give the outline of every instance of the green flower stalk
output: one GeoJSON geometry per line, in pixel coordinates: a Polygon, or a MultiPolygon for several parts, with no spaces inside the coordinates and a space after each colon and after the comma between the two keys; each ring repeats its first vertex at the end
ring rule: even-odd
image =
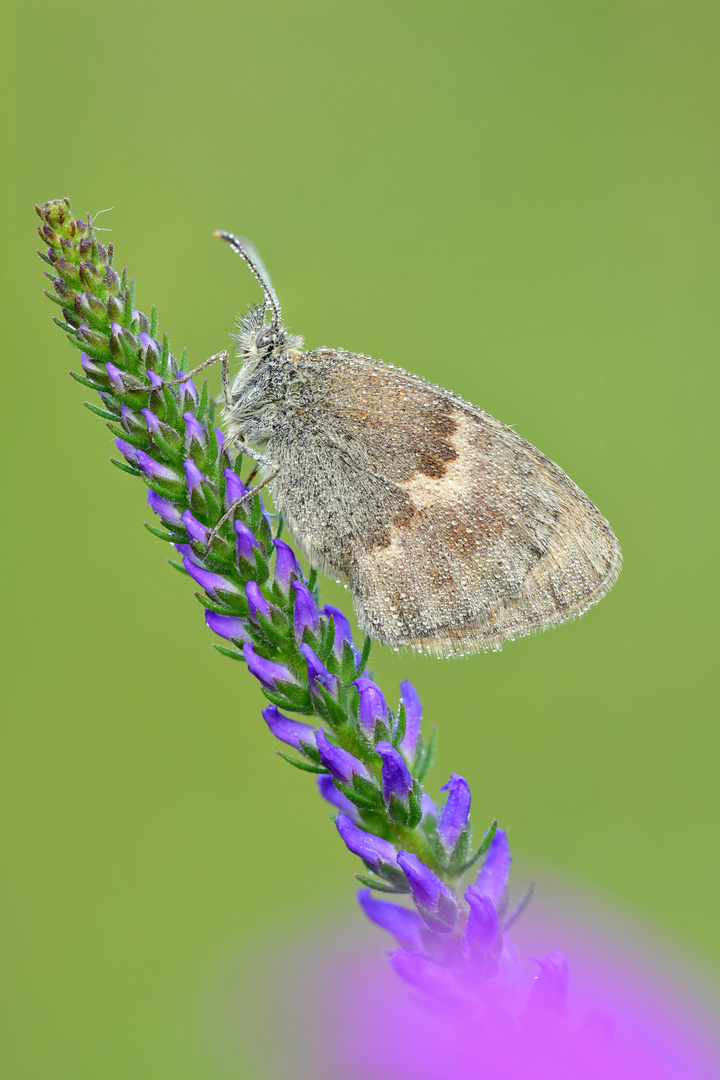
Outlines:
{"type": "Polygon", "coordinates": [[[287,749],[279,755],[295,768],[316,775],[319,794],[338,809],[336,827],[347,848],[363,860],[361,904],[368,917],[395,935],[406,956],[393,962],[400,975],[417,984],[428,964],[445,963],[472,973],[482,979],[498,971],[503,948],[502,932],[519,912],[508,913],[507,882],[511,862],[505,835],[494,821],[473,849],[470,821],[470,789],[461,775],[451,775],[444,807],[437,807],[421,788],[434,754],[434,734],[426,741],[421,732],[421,705],[412,685],[404,681],[397,709],[390,708],[380,688],[365,672],[371,641],[357,650],[346,618],[336,607],[320,607],[315,571],[307,580],[290,546],[282,541],[257,489],[248,488],[241,478],[243,458],[213,424],[214,406],[206,384],[195,386],[185,352],[176,361],[165,335],[159,339],[156,309],[147,316],[134,308],[134,284],[125,268],[119,275],[113,267],[113,247],[99,244],[91,222],[73,217],[68,200],[55,200],[36,208],[53,290],[45,293],[62,311],[54,320],[79,352],[81,372],[70,374],[99,397],[85,406],[105,420],[121,456],[110,459],[123,472],[141,480],[160,525],[145,525],[154,536],[174,547],[182,559],[170,562],[201,588],[195,594],[205,610],[206,625],[225,642],[215,646],[224,656],[245,663],[269,702],[262,714],[271,732],[287,749]],[[371,898],[370,890],[411,895],[415,910],[371,898]],[[476,882],[461,896],[457,888],[464,873],[485,856],[476,882]]]}

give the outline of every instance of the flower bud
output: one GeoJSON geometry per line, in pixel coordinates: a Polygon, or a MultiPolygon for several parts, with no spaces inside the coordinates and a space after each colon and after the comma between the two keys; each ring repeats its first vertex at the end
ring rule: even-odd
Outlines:
{"type": "Polygon", "coordinates": [[[238,595],[238,590],[233,583],[221,575],[208,570],[201,566],[189,556],[185,555],[183,559],[183,566],[188,573],[207,593],[212,599],[222,600],[224,594],[238,595]]]}
{"type": "Polygon", "coordinates": [[[464,896],[470,907],[470,911],[464,933],[464,943],[466,955],[476,971],[486,977],[496,974],[499,969],[499,959],[502,952],[503,941],[498,924],[497,911],[491,899],[476,886],[471,886],[466,889],[464,896]]]}
{"type": "Polygon", "coordinates": [[[284,665],[267,660],[256,653],[252,644],[248,643],[243,646],[243,655],[250,671],[269,692],[282,692],[283,684],[299,685],[297,680],[289,668],[284,665]]]}
{"type": "Polygon", "coordinates": [[[319,774],[316,781],[319,794],[324,799],[336,808],[352,819],[356,821],[359,815],[357,807],[336,787],[331,775],[325,774],[319,774]]]}
{"type": "Polygon", "coordinates": [[[476,887],[482,892],[489,896],[495,905],[499,904],[507,885],[512,861],[505,831],[498,829],[494,836],[487,854],[475,882],[476,887]]]}
{"type": "Polygon", "coordinates": [[[185,436],[183,446],[184,452],[197,464],[204,456],[207,445],[207,434],[203,426],[198,420],[192,412],[186,411],[183,415],[183,419],[185,423],[185,436]]]}
{"type": "Polygon", "coordinates": [[[391,843],[360,828],[348,817],[341,813],[335,820],[336,827],[348,849],[366,862],[376,873],[381,871],[384,864],[388,866],[396,866],[397,852],[391,843]]]}
{"type": "Polygon", "coordinates": [[[349,621],[341,610],[328,604],[323,607],[322,612],[328,619],[332,618],[335,630],[333,644],[333,653],[339,660],[343,660],[344,646],[346,642],[350,645],[357,662],[359,658],[359,653],[353,642],[351,629],[349,621]]]}
{"type": "Polygon", "coordinates": [[[250,579],[245,586],[245,593],[249,606],[249,619],[253,624],[258,625],[259,623],[258,615],[262,615],[266,619],[270,620],[272,611],[270,603],[266,600],[256,582],[250,579]]]}
{"type": "Polygon", "coordinates": [[[360,697],[358,709],[358,725],[361,733],[371,742],[386,738],[388,734],[388,712],[384,697],[380,689],[370,678],[361,677],[350,684],[356,687],[360,697]]]}
{"type": "Polygon", "coordinates": [[[205,615],[206,623],[209,629],[219,636],[227,640],[248,642],[250,639],[243,619],[233,616],[220,615],[206,608],[205,615]]]}
{"type": "Polygon", "coordinates": [[[420,914],[429,928],[439,932],[449,932],[454,927],[458,912],[456,897],[435,874],[413,854],[402,851],[397,856],[397,863],[402,869],[411,888],[413,899],[420,914]]]}
{"type": "Polygon", "coordinates": [[[281,540],[276,539],[272,542],[276,552],[274,579],[284,596],[289,596],[292,582],[299,579],[301,574],[296,558],[292,549],[288,544],[281,540]]]}
{"type": "Polygon", "coordinates": [[[366,779],[371,779],[364,765],[355,757],[347,751],[328,740],[324,731],[320,728],[315,734],[315,740],[321,762],[332,773],[333,777],[346,786],[352,786],[354,774],[366,779]]]}
{"type": "Polygon", "coordinates": [[[206,545],[209,534],[209,530],[197,520],[189,509],[182,514],[182,523],[191,541],[199,542],[206,545]]]}
{"type": "Polygon", "coordinates": [[[243,568],[243,563],[248,564],[244,569],[252,568],[254,571],[256,564],[254,553],[255,549],[262,550],[260,543],[249,528],[241,521],[235,521],[234,526],[234,530],[236,534],[236,550],[238,558],[238,564],[241,569],[243,568]]]}
{"type": "Polygon", "coordinates": [[[446,856],[451,857],[463,833],[468,827],[468,820],[471,802],[471,795],[469,787],[463,777],[457,774],[451,774],[450,781],[439,790],[448,792],[446,803],[442,810],[438,821],[437,832],[438,839],[446,856]]]}
{"type": "Polygon", "coordinates": [[[270,705],[262,711],[262,717],[266,722],[271,732],[277,739],[298,750],[302,751],[301,742],[307,743],[314,746],[316,730],[310,725],[293,720],[281,714],[275,705],[270,705]]]}
{"type": "Polygon", "coordinates": [[[375,748],[382,760],[382,786],[385,803],[389,807],[393,799],[397,799],[403,806],[407,807],[413,790],[414,782],[402,757],[392,746],[389,742],[384,740],[379,742],[375,748]]]}
{"type": "Polygon", "coordinates": [[[407,949],[423,951],[424,945],[421,932],[424,928],[424,923],[421,917],[414,911],[391,902],[380,900],[374,897],[370,889],[358,891],[358,900],[366,916],[377,925],[393,934],[401,947],[407,949]]]}
{"type": "Polygon", "coordinates": [[[147,497],[148,503],[154,512],[164,521],[176,527],[182,526],[182,516],[178,507],[171,501],[163,498],[150,488],[147,497]]]}
{"type": "Polygon", "coordinates": [[[318,634],[320,627],[320,618],[313,597],[303,582],[296,580],[291,583],[295,594],[295,598],[293,610],[293,617],[296,639],[301,642],[306,631],[315,638],[318,634]]]}
{"type": "Polygon", "coordinates": [[[322,663],[309,645],[304,644],[299,647],[300,653],[304,656],[307,662],[307,670],[310,692],[312,697],[322,702],[323,699],[319,687],[323,688],[336,702],[339,697],[339,682],[336,676],[330,673],[322,663]]]}
{"type": "Polygon", "coordinates": [[[411,762],[415,755],[421,728],[422,705],[415,689],[407,679],[400,684],[401,694],[401,701],[405,711],[406,725],[405,734],[399,748],[411,762]]]}

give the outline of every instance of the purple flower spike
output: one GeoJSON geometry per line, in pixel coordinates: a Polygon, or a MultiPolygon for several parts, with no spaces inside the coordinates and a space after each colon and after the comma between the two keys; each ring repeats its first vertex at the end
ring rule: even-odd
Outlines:
{"type": "Polygon", "coordinates": [[[361,858],[377,872],[381,869],[380,863],[395,867],[397,855],[396,849],[391,843],[361,829],[346,815],[340,813],[334,821],[341,837],[349,850],[361,858]]]}
{"type": "Polygon", "coordinates": [[[344,644],[347,642],[351,647],[357,661],[359,657],[358,651],[353,642],[351,629],[349,621],[341,610],[330,605],[325,605],[322,610],[322,614],[334,620],[335,631],[333,645],[333,652],[338,659],[343,659],[344,644]]]}
{"type": "Polygon", "coordinates": [[[207,625],[210,630],[219,636],[228,640],[247,642],[251,640],[250,639],[242,619],[237,617],[221,615],[206,609],[205,616],[207,625]]]}
{"type": "Polygon", "coordinates": [[[139,451],[131,444],[119,438],[115,438],[115,443],[117,448],[123,455],[128,462],[133,465],[138,465],[138,455],[139,451]]]}
{"type": "Polygon", "coordinates": [[[475,884],[479,890],[488,895],[495,905],[498,905],[507,885],[511,865],[512,861],[505,831],[498,829],[493,839],[486,857],[478,875],[475,884]]]}
{"type": "Polygon", "coordinates": [[[185,422],[185,450],[192,457],[203,454],[207,444],[207,435],[205,429],[192,412],[187,411],[182,415],[185,422]]]}
{"type": "Polygon", "coordinates": [[[404,680],[400,685],[401,695],[401,701],[405,709],[406,723],[405,735],[400,745],[405,756],[410,759],[414,758],[421,727],[422,707],[416,690],[408,680],[404,680]]]}
{"type": "Polygon", "coordinates": [[[198,541],[205,544],[209,534],[209,530],[196,519],[189,509],[182,514],[182,522],[187,532],[189,538],[194,541],[198,541]]]}
{"type": "Polygon", "coordinates": [[[344,785],[352,786],[354,773],[366,779],[370,778],[368,773],[363,764],[350,753],[330,742],[323,730],[319,729],[315,734],[315,740],[321,762],[332,774],[334,778],[344,785]]]}
{"type": "Polygon", "coordinates": [[[229,508],[246,494],[246,488],[240,479],[232,469],[228,468],[223,471],[226,483],[224,506],[226,510],[229,508]]]}
{"type": "Polygon", "coordinates": [[[284,596],[288,597],[292,581],[300,578],[300,571],[292,548],[285,542],[277,539],[272,541],[276,551],[276,557],[274,577],[284,596]]]}
{"type": "Polygon", "coordinates": [[[267,690],[275,692],[282,688],[280,684],[287,683],[299,685],[291,670],[284,665],[273,662],[259,656],[250,642],[243,646],[243,655],[250,671],[267,690]]]}
{"type": "Polygon", "coordinates": [[[245,590],[245,595],[248,601],[249,607],[249,615],[250,621],[257,625],[258,622],[258,614],[269,620],[271,617],[271,606],[262,594],[259,587],[255,581],[250,580],[246,583],[245,590]]]}
{"type": "Polygon", "coordinates": [[[438,820],[437,834],[441,845],[446,855],[451,856],[463,832],[467,827],[471,801],[471,795],[469,787],[464,778],[457,774],[451,774],[450,781],[439,790],[448,790],[447,800],[438,820]]]}
{"type": "Polygon", "coordinates": [[[292,587],[296,594],[293,612],[294,626],[296,636],[298,641],[302,641],[303,635],[307,629],[313,637],[318,634],[320,627],[320,618],[313,598],[305,584],[297,580],[292,582],[292,587]]]}
{"type": "Polygon", "coordinates": [[[381,734],[387,734],[388,722],[388,712],[384,697],[379,687],[370,678],[362,677],[350,684],[357,688],[360,698],[358,712],[358,723],[361,731],[368,739],[373,741],[381,734]]]}
{"type": "Polygon", "coordinates": [[[434,873],[413,854],[402,851],[397,856],[397,863],[402,869],[410,885],[414,901],[420,914],[430,929],[440,932],[449,932],[454,926],[458,913],[456,897],[434,873]]]}
{"type": "Polygon", "coordinates": [[[424,927],[423,919],[415,912],[392,902],[379,900],[373,897],[370,889],[358,891],[358,900],[366,916],[377,925],[393,934],[402,948],[422,952],[424,947],[421,931],[424,927]]]}
{"type": "Polygon", "coordinates": [[[338,790],[334,783],[332,776],[325,774],[319,774],[317,777],[317,785],[318,791],[322,798],[353,820],[357,820],[359,815],[358,810],[349,799],[338,790]]]}
{"type": "Polygon", "coordinates": [[[375,748],[382,760],[382,786],[385,803],[389,806],[393,797],[400,801],[403,805],[408,806],[410,794],[413,789],[413,779],[402,756],[396,751],[388,741],[383,740],[378,742],[375,748]]]}
{"type": "Polygon", "coordinates": [[[212,598],[217,600],[221,598],[222,593],[232,593],[237,594],[238,590],[234,584],[221,575],[210,571],[199,565],[186,554],[183,559],[183,565],[188,573],[208,594],[212,598]]]}
{"type": "Polygon", "coordinates": [[[338,700],[339,694],[339,683],[337,677],[329,672],[309,645],[303,644],[298,649],[307,661],[307,669],[310,692],[313,697],[323,699],[318,687],[322,687],[333,699],[338,700]]]}
{"type": "Polygon", "coordinates": [[[270,705],[262,711],[262,717],[266,722],[272,734],[279,740],[298,750],[302,750],[300,743],[304,742],[314,746],[315,730],[312,726],[289,718],[280,713],[275,705],[270,705]]]}
{"type": "Polygon", "coordinates": [[[239,559],[255,567],[255,563],[254,550],[262,547],[250,529],[241,521],[234,522],[234,530],[236,534],[236,550],[239,559]]]}
{"type": "Polygon", "coordinates": [[[491,899],[474,885],[465,890],[465,898],[470,907],[470,911],[464,934],[465,947],[468,957],[477,971],[486,977],[496,974],[499,969],[499,960],[503,946],[503,941],[498,924],[497,912],[491,899]]]}
{"type": "Polygon", "coordinates": [[[421,952],[399,949],[390,958],[390,964],[398,975],[405,981],[425,992],[428,996],[445,1004],[459,1003],[462,999],[461,987],[457,979],[447,967],[426,957],[421,952]]]}
{"type": "Polygon", "coordinates": [[[177,527],[182,526],[182,517],[180,511],[176,505],[168,500],[164,499],[151,489],[149,489],[147,499],[148,503],[152,509],[160,518],[177,527]]]}
{"type": "Polygon", "coordinates": [[[173,470],[165,466],[158,462],[144,451],[137,450],[137,463],[148,479],[161,481],[176,484],[180,481],[179,475],[173,470]]]}

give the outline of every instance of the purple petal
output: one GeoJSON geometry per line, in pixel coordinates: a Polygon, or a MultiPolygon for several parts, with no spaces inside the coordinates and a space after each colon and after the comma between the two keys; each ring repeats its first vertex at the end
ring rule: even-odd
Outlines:
{"type": "Polygon", "coordinates": [[[527,1007],[526,1018],[542,1020],[543,1016],[548,1014],[560,1015],[564,1010],[566,1001],[568,984],[568,964],[565,956],[560,950],[554,949],[546,957],[534,960],[541,967],[533,985],[527,1007]]]}
{"type": "Polygon", "coordinates": [[[405,710],[406,722],[405,734],[401,743],[401,750],[410,760],[414,757],[421,728],[422,706],[416,691],[412,684],[407,679],[400,684],[401,700],[405,710]]]}
{"type": "Polygon", "coordinates": [[[362,677],[349,684],[357,688],[360,698],[358,709],[358,723],[363,733],[370,739],[376,737],[378,724],[383,724],[387,728],[388,712],[384,697],[379,687],[370,678],[362,677]]]}
{"type": "Polygon", "coordinates": [[[420,932],[424,927],[424,922],[416,912],[391,902],[379,900],[373,897],[370,889],[358,891],[358,900],[366,916],[372,921],[395,936],[400,946],[406,949],[423,951],[423,940],[420,932]]]}
{"type": "Polygon", "coordinates": [[[206,623],[209,629],[219,636],[228,640],[239,640],[245,642],[249,641],[250,639],[242,619],[234,616],[221,615],[206,609],[205,615],[206,623]]]}
{"type": "Polygon", "coordinates": [[[183,559],[183,565],[190,576],[214,599],[219,599],[219,592],[238,594],[238,590],[233,583],[221,575],[212,572],[199,565],[186,555],[183,559]]]}
{"type": "Polygon", "coordinates": [[[474,885],[465,890],[465,898],[471,908],[466,925],[464,936],[465,945],[468,957],[477,971],[486,977],[496,974],[499,969],[499,961],[503,947],[503,939],[499,929],[496,909],[491,899],[474,885]]]}
{"type": "Polygon", "coordinates": [[[248,492],[240,479],[232,469],[226,468],[223,472],[226,482],[224,505],[227,510],[244,496],[248,492]]]}
{"type": "Polygon", "coordinates": [[[182,526],[182,517],[179,508],[172,502],[163,498],[150,488],[147,497],[148,503],[154,512],[164,520],[175,526],[182,526]]]}
{"type": "Polygon", "coordinates": [[[138,340],[142,349],[146,352],[151,351],[157,356],[159,356],[161,351],[159,344],[156,340],[151,337],[148,333],[143,332],[138,335],[138,340]]]}
{"type": "Polygon", "coordinates": [[[396,751],[388,741],[383,740],[378,742],[375,748],[382,760],[382,780],[383,796],[388,807],[393,796],[407,805],[410,793],[413,788],[413,779],[402,756],[396,751]]]}
{"type": "Polygon", "coordinates": [[[456,978],[448,968],[418,952],[401,949],[394,953],[389,962],[397,974],[405,981],[421,989],[432,998],[445,1003],[454,1003],[461,999],[461,988],[456,978]]]}
{"type": "Polygon", "coordinates": [[[115,443],[117,448],[131,465],[138,465],[138,449],[131,444],[119,438],[115,438],[115,443]]]}
{"type": "Polygon", "coordinates": [[[161,431],[161,423],[158,417],[148,408],[142,408],[141,413],[145,420],[147,425],[148,431],[153,434],[156,434],[161,431]]]}
{"type": "Polygon", "coordinates": [[[201,490],[203,483],[207,482],[207,479],[190,457],[183,462],[183,467],[185,471],[187,485],[188,489],[191,494],[196,490],[201,490]]]}
{"type": "Polygon", "coordinates": [[[332,776],[325,774],[319,774],[316,781],[319,794],[324,799],[353,820],[357,820],[359,812],[352,802],[335,786],[332,776]]]}
{"type": "Polygon", "coordinates": [[[137,450],[137,464],[149,479],[154,479],[171,482],[176,484],[180,479],[179,474],[158,462],[144,451],[137,450]]]}
{"type": "Polygon", "coordinates": [[[397,861],[410,885],[413,897],[419,912],[429,927],[440,932],[447,932],[452,929],[457,917],[457,902],[455,896],[435,874],[413,854],[402,851],[397,855],[397,861]]]}
{"type": "Polygon", "coordinates": [[[279,740],[298,750],[302,749],[300,745],[301,741],[313,745],[315,736],[315,730],[312,726],[289,718],[280,713],[275,705],[270,705],[262,711],[262,716],[274,736],[279,740]]]}
{"type": "Polygon", "coordinates": [[[111,362],[107,361],[105,366],[109,378],[112,385],[117,392],[122,393],[126,391],[126,387],[122,371],[111,362]]]}
{"type": "Polygon", "coordinates": [[[439,817],[437,831],[440,842],[446,854],[450,855],[454,850],[463,831],[467,827],[471,801],[471,795],[469,787],[464,778],[457,774],[451,774],[450,781],[440,789],[449,791],[446,803],[439,817]]]}
{"type": "Polygon", "coordinates": [[[278,684],[283,682],[298,685],[297,680],[289,669],[284,665],[267,660],[256,653],[252,644],[248,643],[243,646],[243,655],[250,671],[267,690],[274,691],[278,690],[278,684]]]}
{"type": "Polygon", "coordinates": [[[353,755],[329,741],[324,731],[320,729],[315,734],[315,740],[322,764],[329,769],[333,776],[343,784],[352,785],[354,773],[369,780],[369,775],[363,764],[353,755]]]}
{"type": "Polygon", "coordinates": [[[322,610],[322,614],[329,618],[333,619],[335,627],[335,632],[333,644],[333,653],[341,660],[343,656],[343,647],[346,641],[350,645],[357,659],[359,655],[357,650],[353,642],[350,624],[347,618],[341,610],[335,607],[326,604],[322,610]]]}
{"type": "Polygon", "coordinates": [[[196,519],[189,509],[182,514],[182,522],[190,539],[202,543],[206,543],[210,531],[196,519]]]}
{"type": "Polygon", "coordinates": [[[233,526],[236,534],[236,549],[239,558],[253,566],[255,565],[254,550],[260,549],[261,545],[250,529],[241,521],[236,521],[233,526]]]}
{"type": "Polygon", "coordinates": [[[292,581],[300,577],[300,572],[295,555],[291,547],[283,541],[277,539],[272,542],[276,552],[276,557],[274,577],[284,595],[288,597],[292,581]]]}
{"type": "Polygon", "coordinates": [[[271,606],[262,594],[259,587],[255,581],[249,580],[245,586],[245,595],[248,601],[249,607],[249,618],[254,623],[258,623],[258,613],[267,619],[271,618],[271,606]]]}
{"type": "Polygon", "coordinates": [[[307,662],[307,669],[310,691],[313,696],[320,697],[317,686],[322,686],[328,694],[337,700],[339,693],[339,685],[337,677],[329,672],[309,645],[304,644],[299,646],[299,651],[304,657],[307,662]]]}
{"type": "Polygon", "coordinates": [[[494,837],[486,857],[478,875],[475,884],[480,891],[488,895],[497,907],[507,884],[512,861],[505,831],[498,829],[494,837]]]}
{"type": "Polygon", "coordinates": [[[292,588],[296,594],[293,612],[294,628],[297,639],[301,641],[304,633],[307,629],[312,635],[317,635],[320,627],[320,618],[313,597],[302,581],[295,580],[292,584],[292,588]]]}
{"type": "Polygon", "coordinates": [[[190,447],[194,441],[200,449],[204,451],[207,441],[207,434],[203,426],[198,420],[193,413],[187,411],[182,415],[185,422],[185,446],[190,447]]]}
{"type": "Polygon", "coordinates": [[[342,839],[350,851],[360,857],[377,871],[381,861],[387,864],[395,865],[397,852],[392,844],[381,838],[366,832],[357,826],[348,816],[340,813],[334,821],[342,839]]]}

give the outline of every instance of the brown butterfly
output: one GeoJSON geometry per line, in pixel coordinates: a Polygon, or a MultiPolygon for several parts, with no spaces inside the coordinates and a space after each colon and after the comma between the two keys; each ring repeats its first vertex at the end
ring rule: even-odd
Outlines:
{"type": "Polygon", "coordinates": [[[251,244],[218,232],[247,263],[264,289],[265,299],[239,320],[236,340],[242,368],[231,384],[224,355],[225,419],[229,438],[258,462],[277,507],[311,565],[349,586],[362,630],[381,642],[447,656],[500,647],[502,642],[565,621],[595,604],[617,579],[621,562],[620,547],[609,525],[591,501],[559,467],[509,427],[454,394],[394,366],[339,349],[302,350],[302,339],[287,333],[269,277],[251,244]]]}

